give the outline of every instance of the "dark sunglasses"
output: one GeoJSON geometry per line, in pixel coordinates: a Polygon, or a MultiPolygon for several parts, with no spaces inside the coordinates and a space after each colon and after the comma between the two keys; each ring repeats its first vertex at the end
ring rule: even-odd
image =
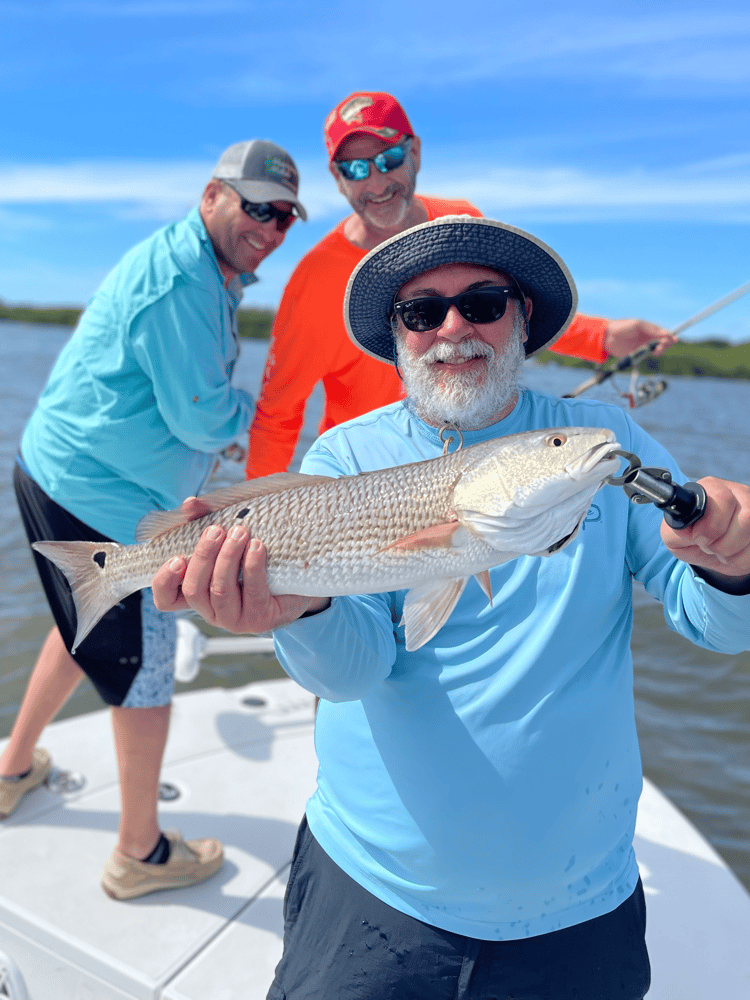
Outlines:
{"type": "Polygon", "coordinates": [[[242,211],[252,219],[260,223],[265,223],[274,218],[276,219],[276,227],[279,232],[286,232],[299,215],[295,207],[288,211],[277,208],[274,204],[269,202],[255,203],[242,199],[240,203],[242,211]]]}
{"type": "Polygon", "coordinates": [[[406,328],[413,332],[425,332],[434,330],[441,326],[451,305],[455,305],[461,315],[470,323],[487,324],[498,320],[505,314],[508,298],[519,298],[513,288],[505,286],[491,286],[463,292],[451,297],[435,295],[425,296],[394,302],[393,313],[397,314],[406,328]]]}
{"type": "Polygon", "coordinates": [[[244,199],[232,185],[225,182],[240,198],[240,206],[243,212],[256,222],[266,223],[272,219],[276,218],[276,227],[279,232],[286,232],[298,216],[297,209],[293,207],[290,211],[278,209],[272,202],[255,203],[244,199]]]}
{"type": "Polygon", "coordinates": [[[364,180],[370,175],[370,165],[373,164],[379,172],[386,173],[402,166],[411,145],[411,137],[402,143],[385,150],[372,157],[338,161],[334,161],[339,173],[348,181],[359,181],[364,180]]]}

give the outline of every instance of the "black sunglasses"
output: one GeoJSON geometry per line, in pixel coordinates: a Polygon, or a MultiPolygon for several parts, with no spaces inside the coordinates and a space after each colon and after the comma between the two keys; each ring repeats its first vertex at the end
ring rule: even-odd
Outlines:
{"type": "Polygon", "coordinates": [[[238,194],[242,211],[256,222],[265,223],[275,218],[277,230],[282,233],[287,231],[299,214],[295,206],[289,211],[279,209],[271,202],[254,203],[243,198],[241,194],[228,182],[224,181],[225,184],[238,194]]]}
{"type": "Polygon", "coordinates": [[[272,202],[254,203],[241,198],[240,204],[242,211],[252,219],[260,223],[265,223],[274,218],[276,219],[276,227],[279,232],[286,232],[298,216],[296,207],[289,211],[279,209],[272,202]]]}
{"type": "Polygon", "coordinates": [[[333,162],[339,172],[347,181],[360,181],[369,177],[371,164],[381,173],[386,173],[402,166],[411,145],[411,137],[400,144],[385,150],[372,157],[366,158],[359,158],[333,162]]]}
{"type": "Polygon", "coordinates": [[[505,314],[508,298],[519,298],[513,288],[506,286],[491,286],[463,292],[451,297],[435,295],[425,296],[394,302],[393,313],[399,316],[405,327],[412,332],[425,332],[434,330],[441,326],[451,305],[455,305],[461,315],[470,323],[487,324],[498,320],[505,314]]]}

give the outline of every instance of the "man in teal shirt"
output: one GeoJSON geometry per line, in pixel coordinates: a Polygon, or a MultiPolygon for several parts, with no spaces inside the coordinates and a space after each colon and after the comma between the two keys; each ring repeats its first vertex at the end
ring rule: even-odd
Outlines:
{"type": "MultiPolygon", "coordinates": [[[[255,269],[282,241],[295,216],[307,217],[297,197],[299,174],[286,151],[263,139],[231,145],[222,155],[196,209],[129,251],[97,291],[56,363],[23,436],[14,478],[28,540],[88,538],[133,543],[139,519],[151,510],[175,508],[186,496],[199,493],[212,473],[220,452],[247,432],[254,401],[230,382],[239,349],[236,312],[246,286],[256,281],[255,269]]],[[[118,843],[103,877],[104,890],[116,898],[130,898],[152,890],[193,883],[213,873],[222,862],[222,845],[212,839],[188,842],[161,834],[156,811],[159,773],[167,732],[173,681],[175,623],[155,610],[149,589],[118,605],[71,656],[76,620],[67,585],[54,566],[35,557],[56,625],[41,652],[0,767],[0,818],[12,812],[24,794],[43,781],[50,764],[48,753],[35,745],[42,730],[86,672],[112,710],[120,778],[122,810],[118,843]]]]}

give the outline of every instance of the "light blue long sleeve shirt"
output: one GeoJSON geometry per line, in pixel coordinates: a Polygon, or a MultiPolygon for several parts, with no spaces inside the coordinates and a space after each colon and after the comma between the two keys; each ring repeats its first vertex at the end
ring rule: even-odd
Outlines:
{"type": "Polygon", "coordinates": [[[123,543],[133,542],[138,521],[148,510],[176,508],[186,496],[198,494],[214,469],[218,452],[248,430],[253,404],[248,394],[229,383],[238,352],[236,313],[244,286],[258,279],[245,273],[227,287],[197,207],[185,219],[162,229],[127,253],[94,295],[71,338],[62,351],[23,434],[20,452],[33,478],[58,503],[96,530],[123,543]]]}
{"type": "MultiPolygon", "coordinates": [[[[662,513],[652,506],[633,506],[621,489],[605,486],[597,493],[577,539],[550,558],[522,557],[491,570],[493,605],[472,579],[444,627],[422,648],[407,654],[400,620],[405,592],[334,599],[330,608],[275,632],[277,653],[288,674],[322,698],[316,724],[319,784],[306,809],[311,830],[329,856],[365,889],[402,912],[452,932],[490,940],[516,939],[561,929],[614,910],[633,891],[639,874],[632,846],[642,772],[635,723],[630,639],[632,624],[631,578],[636,577],[663,606],[668,626],[705,648],[731,653],[750,647],[750,597],[729,596],[713,589],[667,551],[658,536],[662,513]]],[[[400,402],[326,432],[301,464],[306,473],[339,476],[435,457],[443,451],[437,430],[422,423],[400,402]]],[[[525,390],[512,413],[495,426],[465,434],[465,445],[537,428],[581,425],[613,428],[622,447],[639,455],[645,465],[669,468],[677,481],[685,481],[670,456],[620,409],[590,400],[567,401],[525,390]]]]}

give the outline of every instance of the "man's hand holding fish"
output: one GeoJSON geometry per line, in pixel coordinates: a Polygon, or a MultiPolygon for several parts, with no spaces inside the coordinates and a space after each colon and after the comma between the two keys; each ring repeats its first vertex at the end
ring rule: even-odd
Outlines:
{"type": "Polygon", "coordinates": [[[247,529],[239,524],[227,532],[218,525],[212,525],[203,532],[189,561],[181,557],[175,557],[158,571],[153,582],[155,595],[161,610],[174,611],[190,607],[212,624],[236,634],[258,634],[274,630],[295,621],[304,614],[322,610],[330,604],[329,599],[291,595],[271,595],[268,586],[266,572],[266,550],[261,540],[251,537],[247,529]]]}

